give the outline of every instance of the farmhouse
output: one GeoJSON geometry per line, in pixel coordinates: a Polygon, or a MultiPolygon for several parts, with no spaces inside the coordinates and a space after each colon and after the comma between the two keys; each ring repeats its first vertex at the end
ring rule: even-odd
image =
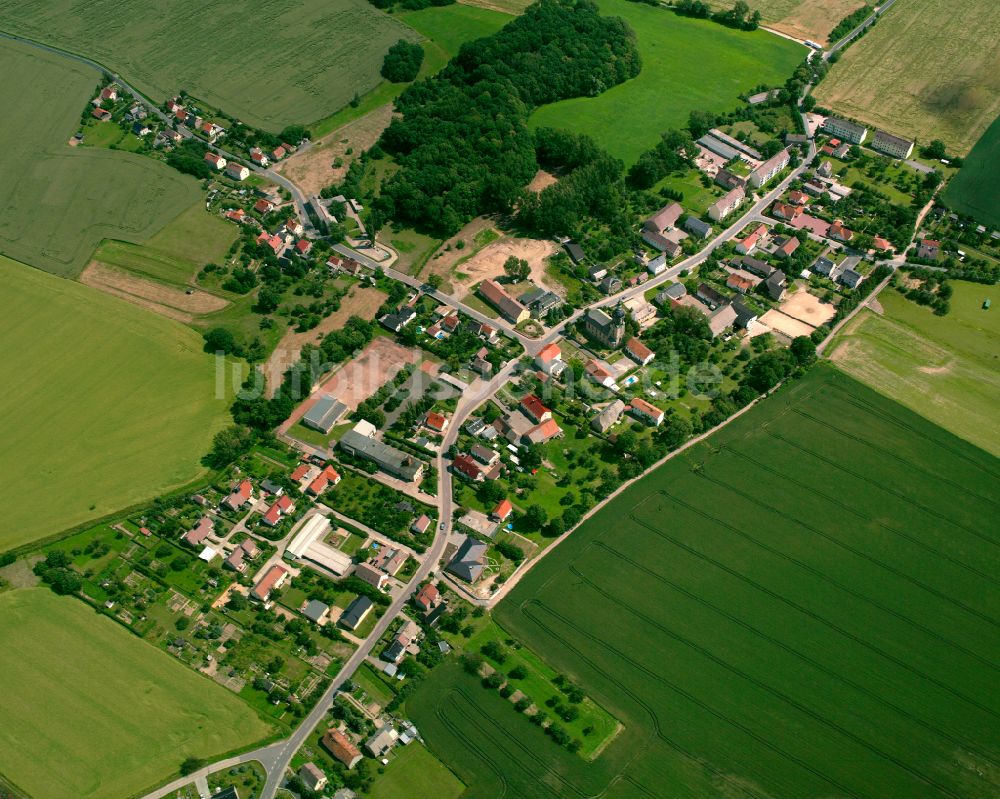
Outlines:
{"type": "Polygon", "coordinates": [[[288,495],[281,495],[267,510],[262,519],[262,523],[268,526],[273,527],[278,525],[282,517],[288,513],[294,511],[294,505],[288,495]]]}
{"type": "Polygon", "coordinates": [[[201,545],[204,541],[214,530],[214,523],[211,518],[206,516],[201,518],[196,526],[185,534],[184,541],[192,546],[196,546],[201,545]]]}
{"type": "Polygon", "coordinates": [[[204,161],[217,170],[221,170],[225,168],[227,164],[226,159],[214,152],[207,152],[204,157],[204,161]]]}
{"type": "Polygon", "coordinates": [[[774,256],[782,259],[790,257],[798,248],[800,245],[799,239],[792,237],[787,237],[780,242],[774,252],[774,256]]]}
{"type": "Polygon", "coordinates": [[[338,443],[339,447],[351,455],[373,462],[386,472],[408,482],[417,481],[423,472],[424,464],[419,459],[375,439],[375,428],[367,422],[361,421],[351,430],[346,432],[338,443]]]}
{"type": "Polygon", "coordinates": [[[564,249],[574,264],[578,265],[585,260],[585,255],[580,245],[573,241],[569,241],[564,244],[564,249]]]}
{"type": "Polygon", "coordinates": [[[683,212],[683,208],[678,203],[674,202],[663,207],[650,217],[643,224],[643,230],[653,231],[659,233],[669,230],[675,227],[677,221],[683,212]]]}
{"type": "Polygon", "coordinates": [[[584,329],[588,335],[608,348],[616,348],[621,345],[624,335],[626,313],[624,307],[620,305],[614,309],[612,317],[597,307],[589,309],[583,318],[584,329]]]}
{"type": "Polygon", "coordinates": [[[775,218],[783,220],[792,221],[796,220],[799,215],[803,213],[803,209],[800,207],[776,201],[772,207],[772,214],[775,218]]]}
{"type": "Polygon", "coordinates": [[[761,282],[761,278],[752,275],[742,270],[735,270],[727,276],[726,286],[742,294],[746,294],[752,291],[761,282]]]}
{"type": "Polygon", "coordinates": [[[616,399],[591,420],[591,426],[597,433],[604,433],[620,420],[625,410],[625,403],[620,399],[616,399]]]}
{"type": "Polygon", "coordinates": [[[823,124],[823,130],[834,136],[839,137],[853,144],[859,144],[863,143],[867,135],[867,128],[861,125],[836,117],[831,116],[826,119],[823,124]]]}
{"type": "Polygon", "coordinates": [[[940,251],[940,242],[935,240],[923,239],[918,243],[917,253],[917,257],[932,260],[938,258],[940,251]]]}
{"type": "Polygon", "coordinates": [[[760,187],[767,183],[784,169],[789,163],[789,155],[787,150],[782,150],[752,171],[748,179],[750,184],[755,187],[760,187]]]}
{"type": "Polygon", "coordinates": [[[523,413],[537,424],[552,418],[552,412],[533,394],[528,394],[520,401],[520,408],[523,413]]]}
{"type": "Polygon", "coordinates": [[[528,430],[523,436],[522,440],[528,443],[535,444],[541,444],[562,435],[563,431],[559,426],[554,419],[549,418],[528,430]]]}
{"type": "Polygon", "coordinates": [[[881,130],[877,130],[870,146],[877,151],[898,159],[908,159],[912,153],[914,146],[914,142],[910,140],[890,134],[881,130]]]}
{"type": "Polygon", "coordinates": [[[708,216],[715,221],[721,221],[735,211],[744,200],[746,195],[745,190],[741,187],[736,187],[730,191],[707,209],[708,216]]]}
{"type": "Polygon", "coordinates": [[[727,303],[720,306],[708,316],[709,327],[714,339],[730,328],[735,322],[737,317],[737,313],[732,304],[727,303]]]}
{"type": "Polygon", "coordinates": [[[706,283],[701,283],[697,290],[697,297],[713,309],[727,302],[727,298],[722,294],[710,285],[706,283]]]}
{"type": "Polygon", "coordinates": [[[452,470],[459,475],[473,482],[482,482],[485,477],[484,472],[471,456],[465,453],[461,453],[452,460],[452,470]]]}
{"type": "MultiPolygon", "coordinates": [[[[390,725],[386,725],[366,741],[365,747],[373,757],[381,757],[394,746],[398,738],[398,732],[390,725]]],[[[403,656],[401,651],[399,660],[403,656]]]]}
{"type": "Polygon", "coordinates": [[[585,366],[585,374],[592,380],[599,385],[609,388],[615,387],[615,378],[613,373],[603,364],[595,359],[591,359],[585,366]]]}
{"type": "Polygon", "coordinates": [[[765,244],[767,240],[769,231],[766,225],[761,224],[744,238],[737,242],[735,249],[738,254],[745,255],[750,254],[757,246],[765,244]]]}
{"type": "Polygon", "coordinates": [[[766,262],[759,259],[748,256],[744,256],[736,262],[746,271],[765,279],[769,277],[776,269],[766,262]]]}
{"type": "Polygon", "coordinates": [[[303,425],[327,435],[346,413],[348,409],[346,405],[333,397],[325,394],[318,398],[306,414],[302,418],[303,425]]]}
{"type": "Polygon", "coordinates": [[[517,324],[529,317],[528,309],[493,280],[486,279],[479,284],[478,291],[483,298],[497,309],[505,319],[513,324],[517,324]]]}
{"type": "Polygon", "coordinates": [[[298,772],[298,776],[308,790],[315,792],[321,792],[327,784],[328,780],[327,776],[312,762],[309,762],[304,764],[298,772]]]}
{"type": "Polygon", "coordinates": [[[324,493],[330,485],[335,486],[340,482],[341,478],[340,474],[331,466],[327,465],[308,485],[306,492],[314,496],[318,497],[324,493]]]}
{"type": "Polygon", "coordinates": [[[356,568],[354,575],[367,584],[381,591],[388,583],[388,576],[367,563],[360,563],[356,568]]]}
{"type": "Polygon", "coordinates": [[[435,585],[428,583],[421,588],[413,597],[414,604],[420,609],[426,612],[430,611],[438,604],[440,597],[440,593],[435,585]]]}
{"type": "Polygon", "coordinates": [[[321,740],[322,745],[339,761],[347,768],[351,769],[363,759],[360,751],[341,730],[330,728],[323,736],[321,740]]]}

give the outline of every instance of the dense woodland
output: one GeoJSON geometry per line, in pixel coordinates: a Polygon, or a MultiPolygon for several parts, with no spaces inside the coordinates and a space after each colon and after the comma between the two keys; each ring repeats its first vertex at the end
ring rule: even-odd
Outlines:
{"type": "Polygon", "coordinates": [[[601,17],[595,4],[587,0],[541,0],[496,34],[466,44],[444,70],[432,77],[412,84],[396,102],[401,114],[382,135],[381,148],[395,157],[402,168],[385,182],[374,209],[382,220],[395,219],[448,236],[482,212],[510,211],[537,168],[534,141],[526,126],[529,114],[539,105],[577,96],[593,96],[638,74],[640,62],[633,32],[622,19],[601,17]]]}

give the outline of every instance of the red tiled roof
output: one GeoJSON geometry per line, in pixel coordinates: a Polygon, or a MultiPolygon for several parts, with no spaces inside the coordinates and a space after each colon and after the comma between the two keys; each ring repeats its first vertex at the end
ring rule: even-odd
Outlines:
{"type": "Polygon", "coordinates": [[[452,464],[453,468],[469,478],[474,480],[482,475],[481,469],[469,455],[462,453],[455,457],[452,464]]]}
{"type": "Polygon", "coordinates": [[[641,398],[637,397],[631,400],[630,406],[637,411],[644,415],[649,416],[654,418],[658,418],[664,414],[662,410],[641,398]]]}
{"type": "Polygon", "coordinates": [[[654,355],[654,352],[639,340],[633,337],[627,341],[625,347],[628,352],[640,361],[644,361],[654,355]]]}
{"type": "Polygon", "coordinates": [[[303,254],[307,254],[311,250],[312,244],[308,240],[304,239],[300,239],[296,244],[296,248],[299,252],[303,254]]]}
{"type": "Polygon", "coordinates": [[[298,481],[302,479],[308,472],[310,468],[309,464],[300,464],[291,474],[290,478],[294,481],[298,481]]]}
{"type": "Polygon", "coordinates": [[[254,206],[254,210],[260,213],[267,213],[273,209],[273,204],[269,200],[261,198],[257,201],[254,206]]]}
{"type": "Polygon", "coordinates": [[[506,519],[510,515],[513,510],[513,506],[509,499],[505,499],[501,500],[492,512],[493,515],[502,521],[506,519]]]}
{"type": "Polygon", "coordinates": [[[417,604],[426,609],[430,609],[439,597],[440,593],[436,586],[432,584],[427,584],[420,589],[415,596],[414,599],[417,604]]]}
{"type": "Polygon", "coordinates": [[[445,416],[439,413],[430,410],[426,415],[425,420],[425,425],[439,432],[444,430],[447,423],[447,420],[445,416]]]}
{"type": "Polygon", "coordinates": [[[537,422],[541,421],[543,416],[552,412],[533,394],[529,394],[522,399],[520,405],[526,414],[537,422]]]}
{"type": "Polygon", "coordinates": [[[286,569],[279,565],[273,565],[264,576],[256,585],[253,590],[254,595],[261,599],[265,599],[273,588],[282,577],[288,573],[286,569]]]}
{"type": "Polygon", "coordinates": [[[548,363],[561,357],[561,351],[559,347],[556,343],[550,343],[540,350],[537,357],[542,363],[548,363]]]}

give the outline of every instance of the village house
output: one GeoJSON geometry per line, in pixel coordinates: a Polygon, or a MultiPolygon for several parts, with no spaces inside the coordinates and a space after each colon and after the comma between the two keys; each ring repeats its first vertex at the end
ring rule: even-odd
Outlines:
{"type": "Polygon", "coordinates": [[[709,314],[707,318],[711,335],[715,338],[731,328],[735,322],[738,314],[732,304],[727,302],[717,308],[709,314]]]}
{"type": "Polygon", "coordinates": [[[284,516],[294,511],[294,504],[288,495],[282,495],[270,506],[264,514],[262,519],[262,523],[270,527],[277,526],[284,516]]]}
{"type": "Polygon", "coordinates": [[[262,215],[270,213],[274,208],[274,204],[269,200],[265,198],[261,198],[256,201],[253,207],[254,211],[262,215]]]}
{"type": "Polygon", "coordinates": [[[615,387],[615,381],[614,374],[604,365],[595,359],[591,359],[585,366],[585,375],[599,385],[609,388],[615,387]]]}
{"type": "Polygon", "coordinates": [[[940,241],[928,239],[923,239],[918,243],[917,252],[917,257],[932,260],[937,259],[940,254],[940,241]]]}
{"type": "Polygon", "coordinates": [[[94,109],[91,113],[93,117],[100,121],[105,121],[109,120],[112,116],[110,112],[105,109],[99,107],[94,109]]]}
{"type": "Polygon", "coordinates": [[[225,212],[224,216],[232,221],[239,223],[244,223],[246,216],[246,214],[243,208],[239,208],[235,209],[230,209],[225,212]]]}
{"type": "Polygon", "coordinates": [[[633,398],[629,406],[629,411],[640,420],[646,423],[654,426],[658,426],[663,422],[665,415],[663,411],[642,398],[637,397],[633,398]]]}
{"type": "Polygon", "coordinates": [[[362,420],[357,423],[353,429],[345,432],[338,443],[339,447],[349,454],[373,462],[384,471],[407,482],[417,482],[423,473],[424,463],[415,457],[374,439],[376,428],[366,421],[362,420]]]}
{"type": "Polygon", "coordinates": [[[486,544],[474,538],[467,536],[446,566],[446,570],[460,579],[471,584],[477,582],[485,568],[488,548],[486,544]]]}
{"type": "Polygon", "coordinates": [[[509,518],[513,511],[513,506],[509,499],[505,498],[498,503],[491,513],[491,517],[496,521],[500,523],[504,522],[509,518]]]}
{"type": "Polygon", "coordinates": [[[644,366],[651,362],[655,357],[655,353],[648,347],[636,338],[631,338],[625,343],[624,350],[628,356],[640,366],[644,366]]]}
{"type": "MultiPolygon", "coordinates": [[[[425,514],[421,514],[418,518],[414,520],[410,527],[411,532],[417,535],[423,535],[431,525],[431,519],[425,514]]],[[[383,551],[388,548],[382,548],[383,551]]]]}
{"type": "Polygon", "coordinates": [[[427,412],[424,418],[424,426],[436,432],[440,433],[445,431],[449,425],[449,421],[447,417],[440,413],[432,410],[427,412]]]}
{"type": "Polygon", "coordinates": [[[211,518],[205,516],[200,519],[197,525],[184,535],[183,540],[191,546],[198,546],[202,544],[207,537],[213,533],[214,529],[214,523],[211,518]]]}
{"type": "Polygon", "coordinates": [[[266,605],[269,603],[270,597],[272,592],[281,588],[288,578],[289,572],[282,566],[276,564],[271,566],[266,573],[258,582],[251,591],[253,597],[266,605]]]}
{"type": "Polygon", "coordinates": [[[308,256],[312,248],[312,242],[306,239],[299,239],[295,245],[295,250],[297,254],[304,257],[308,256]]]}
{"type": "Polygon", "coordinates": [[[394,312],[386,314],[379,320],[381,324],[392,332],[397,333],[412,322],[417,317],[417,313],[412,307],[404,305],[399,308],[394,312]]]}
{"type": "Polygon", "coordinates": [[[704,239],[708,238],[711,234],[713,229],[711,225],[703,221],[696,216],[690,215],[685,221],[684,226],[687,231],[699,238],[704,239]]]}
{"type": "Polygon", "coordinates": [[[751,292],[761,281],[761,279],[741,270],[735,270],[728,275],[726,283],[727,287],[745,295],[751,292]]]}
{"type": "Polygon", "coordinates": [[[318,497],[324,493],[329,487],[338,485],[342,477],[331,465],[327,465],[308,485],[305,491],[313,496],[318,497]]]}
{"type": "Polygon", "coordinates": [[[798,190],[791,190],[788,196],[790,204],[797,206],[805,206],[809,201],[809,196],[803,192],[798,190]]]}
{"type": "Polygon", "coordinates": [[[736,244],[736,252],[742,255],[746,255],[752,252],[759,246],[763,246],[767,242],[769,231],[768,226],[761,224],[736,244]]]}
{"type": "Polygon", "coordinates": [[[354,576],[381,592],[389,582],[388,576],[367,563],[361,563],[357,565],[354,576]]]}
{"type": "Polygon", "coordinates": [[[265,168],[269,166],[270,160],[268,156],[258,147],[252,147],[249,151],[250,159],[257,165],[265,168]]]}
{"type": "Polygon", "coordinates": [[[207,152],[204,157],[204,161],[217,170],[221,170],[225,168],[227,164],[227,160],[217,153],[213,152],[207,152]]]}
{"type": "Polygon", "coordinates": [[[298,770],[298,777],[309,791],[320,793],[326,787],[328,780],[327,776],[312,762],[307,762],[298,770]]]}
{"type": "Polygon", "coordinates": [[[285,244],[282,238],[276,234],[269,234],[264,230],[257,236],[256,243],[259,245],[268,247],[275,255],[279,255],[284,250],[285,244]]]}
{"type": "Polygon", "coordinates": [[[431,611],[440,601],[440,593],[435,585],[428,583],[421,588],[413,597],[413,602],[416,607],[425,612],[431,611]]]}
{"type": "Polygon", "coordinates": [[[252,483],[248,480],[244,479],[238,485],[223,501],[226,506],[235,511],[240,509],[252,498],[252,483]]]}
{"type": "Polygon", "coordinates": [[[465,453],[461,453],[452,460],[452,470],[462,477],[473,482],[482,482],[485,477],[484,472],[471,456],[465,453]]]}
{"type": "Polygon", "coordinates": [[[562,355],[559,345],[553,342],[543,347],[535,358],[535,364],[543,373],[556,377],[565,369],[565,364],[562,360],[562,355]]]}
{"type": "Polygon", "coordinates": [[[772,216],[778,219],[789,221],[793,221],[799,217],[803,212],[803,208],[798,206],[793,205],[780,202],[775,202],[772,208],[772,216]]]}
{"type": "Polygon", "coordinates": [[[665,271],[667,267],[666,253],[661,253],[660,255],[650,260],[646,264],[646,269],[649,275],[654,276],[658,275],[665,271]]]}
{"type": "Polygon", "coordinates": [[[775,243],[779,244],[774,251],[774,256],[781,259],[789,258],[800,246],[800,242],[797,238],[789,236],[775,243]]]}
{"type": "Polygon", "coordinates": [[[538,444],[542,444],[563,434],[562,430],[554,419],[549,418],[529,429],[522,437],[522,443],[538,444]]]}
{"type": "Polygon", "coordinates": [[[567,254],[575,265],[581,264],[585,259],[585,255],[581,247],[576,242],[568,241],[563,246],[567,254]]]}
{"type": "Polygon", "coordinates": [[[727,302],[727,298],[713,287],[706,283],[700,283],[697,290],[696,296],[712,309],[721,306],[727,302]]]}
{"type": "Polygon", "coordinates": [[[710,218],[715,221],[720,221],[724,219],[737,209],[744,200],[746,196],[745,190],[741,187],[735,187],[709,207],[707,213],[710,218]]]}
{"type": "Polygon", "coordinates": [[[533,394],[527,394],[520,402],[520,410],[529,418],[537,424],[552,418],[552,412],[533,394]]]}
{"type": "Polygon", "coordinates": [[[839,219],[829,226],[827,237],[845,243],[850,241],[853,237],[854,233],[845,226],[839,219]]]}
{"type": "Polygon", "coordinates": [[[735,174],[727,169],[721,167],[715,175],[714,182],[721,187],[727,190],[727,191],[738,187],[745,188],[746,184],[746,178],[735,174]]]}
{"type": "Polygon", "coordinates": [[[784,272],[780,270],[776,270],[769,276],[765,282],[765,286],[771,299],[778,301],[782,299],[787,282],[784,272]]]}

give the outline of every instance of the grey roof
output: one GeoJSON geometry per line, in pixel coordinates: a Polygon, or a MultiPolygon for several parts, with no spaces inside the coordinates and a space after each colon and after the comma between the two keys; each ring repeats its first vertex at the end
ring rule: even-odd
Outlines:
{"type": "Polygon", "coordinates": [[[585,255],[580,245],[575,242],[571,241],[565,244],[564,248],[571,259],[575,263],[579,263],[584,260],[585,255]]]}
{"type": "Polygon", "coordinates": [[[602,276],[606,274],[608,270],[606,266],[602,264],[595,264],[588,270],[588,274],[591,279],[597,279],[602,276]]]}
{"type": "Polygon", "coordinates": [[[770,296],[774,299],[779,299],[783,292],[786,281],[786,276],[784,272],[780,270],[776,270],[767,279],[765,284],[770,296]]]}
{"type": "Polygon", "coordinates": [[[736,313],[736,323],[739,327],[746,328],[749,323],[757,318],[757,314],[751,309],[739,300],[735,300],[732,304],[733,309],[736,313]]]}
{"type": "Polygon", "coordinates": [[[382,317],[380,321],[384,326],[394,332],[398,332],[400,330],[416,317],[416,311],[412,308],[408,306],[404,306],[393,313],[387,314],[382,317]]]}
{"type": "Polygon", "coordinates": [[[314,622],[318,622],[329,610],[329,606],[318,600],[310,600],[302,611],[304,616],[314,622]]]}
{"type": "Polygon", "coordinates": [[[467,537],[445,569],[453,574],[470,583],[474,582],[482,573],[488,548],[486,544],[471,537],[467,537]]]}
{"type": "Polygon", "coordinates": [[[759,259],[754,258],[750,256],[744,256],[738,261],[745,270],[762,277],[767,278],[776,271],[771,265],[759,259]]]}
{"type": "Polygon", "coordinates": [[[624,412],[625,408],[624,402],[620,399],[616,399],[591,420],[591,427],[598,432],[604,432],[608,429],[620,419],[624,412]]]}
{"type": "Polygon", "coordinates": [[[698,296],[706,301],[716,305],[720,305],[726,302],[727,297],[713,287],[705,283],[701,283],[697,289],[698,296]]]}
{"type": "Polygon", "coordinates": [[[829,275],[835,266],[834,262],[824,256],[819,256],[814,262],[811,267],[813,271],[823,275],[829,275]]]}
{"type": "Polygon", "coordinates": [[[381,654],[381,659],[392,663],[398,663],[402,658],[405,653],[405,646],[398,640],[393,640],[387,648],[381,654]]]}
{"type": "Polygon", "coordinates": [[[898,147],[907,148],[913,146],[913,141],[902,137],[897,136],[881,130],[878,130],[872,142],[872,147],[876,148],[880,145],[893,145],[898,147]]]}
{"type": "Polygon", "coordinates": [[[698,139],[697,143],[706,149],[726,159],[726,161],[730,161],[735,158],[739,157],[740,151],[722,141],[714,136],[706,135],[698,139]]]}
{"type": "Polygon", "coordinates": [[[752,147],[727,134],[716,128],[712,128],[709,132],[708,135],[748,155],[756,160],[763,160],[763,156],[759,151],[752,147]]]}
{"type": "Polygon", "coordinates": [[[372,461],[385,470],[406,480],[413,481],[424,464],[415,457],[374,439],[366,436],[354,430],[348,430],[339,441],[339,446],[349,452],[372,461]]]}
{"type": "Polygon", "coordinates": [[[341,616],[339,622],[343,625],[353,629],[357,627],[373,606],[373,601],[366,596],[360,595],[352,601],[341,616]]]}
{"type": "Polygon", "coordinates": [[[663,290],[663,293],[668,297],[672,299],[678,299],[686,295],[687,290],[684,284],[679,282],[677,282],[670,285],[663,290]]]}
{"type": "Polygon", "coordinates": [[[703,221],[697,217],[692,215],[687,217],[684,224],[685,229],[705,239],[712,232],[712,225],[703,221]]]}
{"type": "Polygon", "coordinates": [[[827,118],[824,123],[824,128],[827,125],[835,125],[845,130],[851,131],[856,135],[860,135],[862,132],[867,130],[865,126],[860,125],[841,118],[831,116],[827,118]]]}
{"type": "Polygon", "coordinates": [[[324,433],[328,433],[344,415],[348,410],[346,405],[333,397],[323,394],[302,418],[302,423],[306,426],[316,429],[324,433]]]}

